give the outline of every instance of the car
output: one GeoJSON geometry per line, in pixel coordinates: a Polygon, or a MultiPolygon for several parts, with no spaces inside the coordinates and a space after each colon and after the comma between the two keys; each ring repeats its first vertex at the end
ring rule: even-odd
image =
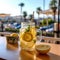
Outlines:
{"type": "Polygon", "coordinates": [[[17,29],[21,28],[21,25],[15,22],[16,23],[14,23],[10,25],[14,26],[15,29],[17,29]]]}
{"type": "Polygon", "coordinates": [[[54,24],[50,24],[52,25],[49,25],[49,29],[50,28],[54,27],[54,24]]]}
{"type": "Polygon", "coordinates": [[[54,24],[51,24],[51,25],[40,27],[40,30],[46,31],[44,30],[54,27],[54,24]]]}
{"type": "Polygon", "coordinates": [[[19,23],[13,23],[14,27],[15,26],[19,23]]]}
{"type": "Polygon", "coordinates": [[[43,26],[45,27],[40,27],[40,30],[44,30],[44,31],[50,27],[46,26],[43,26]]]}
{"type": "Polygon", "coordinates": [[[54,28],[48,28],[50,29],[46,29],[46,32],[53,32],[54,28]]]}
{"type": "Polygon", "coordinates": [[[14,26],[18,29],[22,27],[20,26],[22,25],[18,24],[14,26]]]}

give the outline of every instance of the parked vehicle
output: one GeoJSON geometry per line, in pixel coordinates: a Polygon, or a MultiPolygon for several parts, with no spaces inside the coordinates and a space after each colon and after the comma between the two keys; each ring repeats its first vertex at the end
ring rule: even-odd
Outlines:
{"type": "Polygon", "coordinates": [[[21,28],[21,26],[22,25],[18,24],[14,27],[17,29],[21,28]]]}
{"type": "Polygon", "coordinates": [[[51,24],[51,25],[40,27],[40,31],[41,30],[45,31],[47,29],[55,27],[54,26],[54,24],[51,24]]]}
{"type": "Polygon", "coordinates": [[[46,29],[46,32],[53,32],[54,29],[52,28],[48,28],[50,29],[46,29]]]}
{"type": "Polygon", "coordinates": [[[47,26],[43,26],[45,27],[40,27],[40,30],[44,30],[44,31],[49,27],[47,26]]]}
{"type": "Polygon", "coordinates": [[[6,24],[5,23],[4,28],[12,28],[17,29],[21,28],[21,25],[17,23],[8,23],[10,24],[6,24]]]}

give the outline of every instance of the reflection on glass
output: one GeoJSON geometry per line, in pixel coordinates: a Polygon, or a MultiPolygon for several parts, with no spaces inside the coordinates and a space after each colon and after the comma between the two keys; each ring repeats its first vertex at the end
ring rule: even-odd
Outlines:
{"type": "Polygon", "coordinates": [[[35,23],[33,22],[23,22],[21,23],[20,36],[20,44],[21,48],[26,50],[30,50],[30,51],[35,49],[36,38],[36,34],[35,23]]]}
{"type": "Polygon", "coordinates": [[[36,55],[37,59],[38,60],[38,59],[41,60],[50,60],[50,56],[47,54],[39,54],[39,53],[36,55]]]}
{"type": "Polygon", "coordinates": [[[37,28],[37,40],[40,40],[41,42],[42,38],[42,32],[39,28],[39,31],[37,28]]]}
{"type": "Polygon", "coordinates": [[[22,50],[20,52],[20,60],[36,60],[36,55],[34,51],[30,51],[22,50]]]}

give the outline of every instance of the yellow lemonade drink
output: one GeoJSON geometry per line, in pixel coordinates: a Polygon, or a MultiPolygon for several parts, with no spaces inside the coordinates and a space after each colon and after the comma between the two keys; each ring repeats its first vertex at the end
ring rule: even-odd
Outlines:
{"type": "Polygon", "coordinates": [[[20,44],[21,48],[26,50],[30,50],[30,51],[35,49],[36,39],[36,34],[35,23],[30,22],[26,23],[28,22],[23,22],[21,23],[20,36],[20,44]]]}

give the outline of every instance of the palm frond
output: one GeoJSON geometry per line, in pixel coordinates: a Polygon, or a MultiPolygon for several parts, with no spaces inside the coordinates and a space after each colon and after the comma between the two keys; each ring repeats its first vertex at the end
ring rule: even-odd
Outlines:
{"type": "Polygon", "coordinates": [[[24,3],[20,3],[19,6],[24,6],[24,3]]]}

